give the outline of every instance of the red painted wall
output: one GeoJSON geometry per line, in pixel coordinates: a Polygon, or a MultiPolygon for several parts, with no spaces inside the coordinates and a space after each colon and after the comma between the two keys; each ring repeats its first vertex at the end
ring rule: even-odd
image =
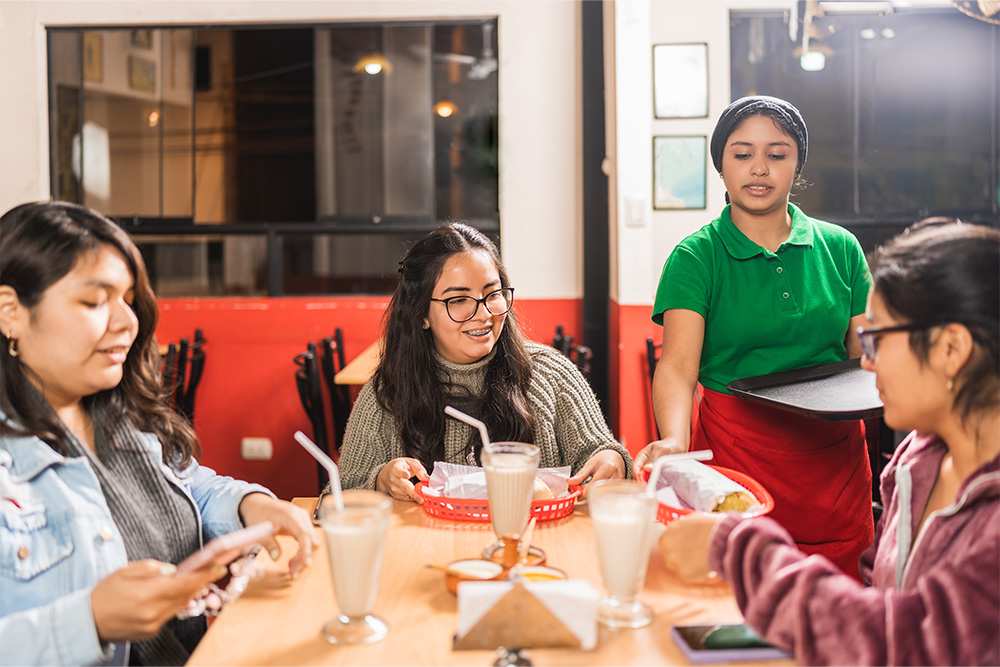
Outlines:
{"type": "MultiPolygon", "coordinates": [[[[318,493],[315,461],[292,439],[296,429],[312,434],[295,387],[293,356],[305,350],[307,342],[321,340],[338,327],[342,328],[346,358],[351,359],[376,339],[388,296],[329,297],[161,299],[157,338],[161,344],[193,337],[195,328],[201,328],[206,339],[204,374],[196,396],[195,427],[203,448],[202,463],[226,475],[262,483],[284,499],[318,493]],[[239,450],[242,437],[270,437],[275,450],[270,461],[243,461],[239,450]]],[[[577,338],[582,330],[582,304],[576,299],[555,300],[519,300],[515,307],[526,337],[550,344],[557,325],[562,325],[566,333],[577,338]]]]}
{"type": "Polygon", "coordinates": [[[650,320],[650,306],[624,306],[612,301],[610,305],[610,370],[611,400],[610,411],[612,428],[623,445],[634,455],[643,447],[657,437],[651,399],[651,388],[645,338],[650,337],[658,344],[662,338],[662,329],[650,320]]]}

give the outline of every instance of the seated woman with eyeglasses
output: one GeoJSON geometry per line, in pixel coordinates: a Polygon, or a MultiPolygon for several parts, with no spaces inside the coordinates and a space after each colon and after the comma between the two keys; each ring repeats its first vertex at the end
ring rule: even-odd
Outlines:
{"type": "MultiPolygon", "coordinates": [[[[175,567],[210,539],[268,520],[283,534],[295,536],[300,550],[288,563],[293,578],[307,566],[317,541],[306,511],[273,497],[266,488],[215,474],[194,459],[199,447],[193,428],[166,404],[156,343],[157,305],[139,249],[119,226],[92,210],[65,202],[40,202],[18,206],[0,217],[0,541],[0,664],[184,664],[205,630],[205,618],[175,618],[209,584],[227,573],[222,563],[210,563],[185,574],[175,567]]],[[[272,536],[261,541],[275,559],[281,551],[272,536]]]]}
{"type": "Polygon", "coordinates": [[[742,520],[737,516],[691,515],[668,526],[659,545],[668,564],[685,578],[701,578],[714,569],[730,583],[747,622],[771,642],[793,650],[799,664],[904,665],[1000,665],[1000,319],[1000,231],[972,225],[950,224],[905,234],[874,254],[872,270],[874,281],[866,315],[867,324],[858,331],[863,350],[863,367],[875,373],[887,425],[898,430],[911,430],[880,477],[885,508],[873,544],[861,557],[862,586],[824,559],[806,557],[777,523],[767,518],[742,520]]]}
{"type": "Polygon", "coordinates": [[[440,226],[412,246],[400,264],[400,278],[384,319],[383,354],[379,366],[357,398],[348,423],[339,462],[343,487],[376,489],[399,499],[422,501],[411,479],[427,480],[435,461],[480,466],[481,436],[473,427],[445,415],[444,409],[448,404],[486,423],[491,440],[535,443],[541,450],[539,467],[572,466],[571,484],[630,475],[631,458],[610,432],[593,392],[574,364],[553,348],[523,340],[513,309],[514,292],[495,245],[479,231],[460,222],[440,226]]]}

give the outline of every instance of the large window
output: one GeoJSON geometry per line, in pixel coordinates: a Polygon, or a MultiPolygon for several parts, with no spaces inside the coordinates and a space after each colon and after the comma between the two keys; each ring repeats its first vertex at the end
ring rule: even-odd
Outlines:
{"type": "Polygon", "coordinates": [[[399,257],[408,243],[444,220],[463,219],[485,231],[498,232],[497,21],[491,20],[266,28],[58,29],[49,30],[51,167],[52,197],[83,203],[120,220],[142,247],[159,295],[376,293],[392,291],[399,257]]]}
{"type": "Polygon", "coordinates": [[[925,10],[888,14],[829,14],[813,17],[810,24],[792,13],[732,12],[731,19],[732,99],[752,94],[769,94],[788,99],[802,111],[809,129],[809,153],[804,175],[810,185],[792,196],[808,213],[847,225],[871,244],[928,215],[955,215],[968,220],[996,225],[1000,206],[1000,28],[949,10],[925,10]]]}

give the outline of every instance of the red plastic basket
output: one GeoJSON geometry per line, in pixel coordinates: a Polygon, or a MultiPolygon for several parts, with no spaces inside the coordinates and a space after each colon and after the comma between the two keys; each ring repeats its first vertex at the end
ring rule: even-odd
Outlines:
{"type": "MultiPolygon", "coordinates": [[[[755,498],[761,504],[743,513],[747,517],[764,515],[770,513],[774,507],[774,499],[765,488],[752,477],[734,470],[719,466],[709,465],[715,470],[745,487],[755,498]]],[[[662,524],[667,524],[684,515],[691,514],[694,510],[686,508],[678,508],[662,503],[658,503],[657,518],[662,524]]]]}
{"type": "MultiPolygon", "coordinates": [[[[426,483],[420,481],[415,488],[424,500],[422,506],[427,513],[436,517],[459,521],[490,522],[489,504],[487,499],[464,499],[425,494],[426,483]]],[[[575,485],[569,487],[570,494],[554,499],[543,499],[533,500],[531,506],[531,514],[539,523],[565,517],[573,512],[576,499],[580,494],[582,487],[575,485]]]]}

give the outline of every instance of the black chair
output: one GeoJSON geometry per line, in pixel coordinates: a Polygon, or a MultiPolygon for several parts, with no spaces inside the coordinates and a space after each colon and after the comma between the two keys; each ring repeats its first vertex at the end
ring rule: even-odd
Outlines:
{"type": "Polygon", "coordinates": [[[647,361],[650,383],[652,384],[656,366],[659,359],[662,348],[662,343],[654,343],[654,338],[647,338],[646,343],[647,361]]]}
{"type": "Polygon", "coordinates": [[[183,337],[179,344],[170,343],[164,360],[163,383],[169,390],[169,399],[171,407],[193,424],[194,418],[196,393],[204,371],[205,357],[204,347],[206,340],[201,329],[196,329],[193,342],[183,337]]]}
{"type": "Polygon", "coordinates": [[[573,338],[564,334],[564,330],[561,325],[557,325],[555,335],[553,339],[553,347],[561,352],[565,357],[571,357],[571,349],[573,338]]]}
{"type": "Polygon", "coordinates": [[[585,377],[589,376],[591,369],[591,364],[593,357],[593,352],[588,346],[582,345],[572,347],[570,358],[576,365],[581,372],[585,377]]]}
{"type": "Polygon", "coordinates": [[[320,350],[320,363],[324,380],[330,396],[331,404],[331,413],[333,424],[333,446],[338,453],[342,446],[347,423],[351,409],[351,399],[349,387],[345,385],[339,385],[335,383],[335,375],[346,365],[341,328],[336,328],[333,336],[322,339],[320,350]]]}
{"type": "MultiPolygon", "coordinates": [[[[298,355],[293,359],[296,365],[295,380],[300,399],[313,431],[313,441],[321,450],[329,455],[325,417],[323,406],[320,373],[317,358],[316,344],[310,341],[307,346],[307,351],[298,355]]],[[[324,488],[329,480],[328,473],[322,465],[317,463],[318,480],[320,489],[324,488]]]]}

